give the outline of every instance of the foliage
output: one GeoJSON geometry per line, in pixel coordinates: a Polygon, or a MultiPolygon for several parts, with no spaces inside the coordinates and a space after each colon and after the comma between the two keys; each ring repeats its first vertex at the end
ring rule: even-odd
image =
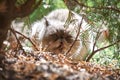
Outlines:
{"type": "MultiPolygon", "coordinates": [[[[82,10],[80,10],[82,13],[83,14],[87,17],[91,25],[98,27],[102,27],[103,26],[108,27],[110,35],[108,40],[111,42],[109,42],[110,44],[118,40],[120,40],[120,30],[119,32],[120,28],[120,1],[118,0],[74,0],[80,8],[82,10]]],[[[111,60],[114,59],[118,60],[119,63],[120,60],[120,42],[118,43],[114,46],[107,49],[107,50],[102,51],[101,50],[99,54],[96,54],[99,60],[95,59],[99,62],[107,63],[106,62],[108,61],[110,63],[111,60]],[[108,56],[108,59],[107,58],[108,56]]],[[[67,0],[69,1],[71,0],[67,0]]],[[[103,47],[102,45],[101,47],[103,47]]]]}
{"type": "MultiPolygon", "coordinates": [[[[3,42],[5,42],[0,51],[0,68],[1,70],[0,75],[0,79],[5,80],[20,80],[33,79],[42,80],[40,79],[47,80],[45,79],[54,80],[59,80],[57,79],[66,80],[76,79],[85,80],[99,80],[97,79],[104,80],[119,80],[120,78],[120,42],[120,37],[119,33],[120,27],[120,2],[117,0],[63,0],[52,0],[43,0],[42,4],[41,4],[37,10],[36,7],[40,4],[33,8],[34,4],[35,0],[7,0],[4,0],[0,1],[0,13],[0,21],[2,28],[1,26],[0,31],[4,33],[4,27],[6,31],[7,32],[0,35],[4,35],[8,32],[8,27],[12,34],[9,34],[9,39],[11,39],[3,42]],[[106,27],[109,29],[110,33],[109,41],[107,41],[103,44],[99,42],[95,45],[98,47],[98,53],[94,54],[94,57],[90,58],[92,62],[80,61],[76,61],[72,60],[65,55],[63,54],[55,54],[52,52],[46,52],[39,50],[41,49],[35,49],[38,51],[36,51],[32,49],[37,47],[36,46],[35,44],[28,36],[24,35],[24,31],[19,32],[21,28],[17,31],[10,27],[12,20],[17,18],[15,17],[21,17],[21,18],[26,16],[28,17],[24,18],[25,22],[28,26],[26,27],[29,27],[31,23],[32,23],[37,20],[39,20],[51,11],[58,8],[67,8],[73,10],[79,14],[82,15],[87,18],[88,23],[92,26],[93,30],[97,31],[97,28],[106,27]],[[32,8],[32,12],[35,8],[36,10],[32,15],[28,16],[31,12],[31,8],[32,8]],[[105,43],[106,44],[110,44],[112,45],[105,48],[104,47],[105,43]],[[14,2],[17,1],[16,6],[15,6],[11,3],[14,2]],[[4,1],[8,3],[6,4],[2,3],[1,2],[4,1]],[[97,65],[93,63],[99,63],[100,65],[97,65]],[[33,48],[32,47],[28,47],[26,46],[31,46],[32,43],[33,48]],[[107,67],[100,66],[102,65],[107,66],[107,67]],[[9,20],[10,17],[14,17],[10,19],[9,20]],[[27,1],[27,5],[25,4],[27,1]],[[71,9],[71,5],[73,5],[72,7],[71,9]],[[103,47],[103,49],[100,48],[103,47]],[[8,26],[5,25],[10,25],[8,26]]],[[[22,28],[24,24],[23,20],[18,21],[18,23],[22,24],[22,28]]],[[[87,37],[85,33],[84,32],[83,37],[87,37]]],[[[28,28],[24,30],[29,32],[28,28]]],[[[18,24],[17,27],[16,26],[14,27],[19,28],[18,24]]],[[[37,0],[36,1],[40,2],[41,1],[37,0]]],[[[3,37],[0,36],[2,40],[3,37]]],[[[17,24],[17,20],[16,19],[16,24],[17,24]]],[[[84,42],[85,38],[83,38],[84,42]]],[[[1,43],[0,41],[0,45],[1,47],[1,43]]]]}
{"type": "Polygon", "coordinates": [[[66,7],[63,1],[61,0],[43,0],[43,3],[39,6],[40,7],[36,9],[33,13],[33,14],[30,15],[30,21],[31,23],[37,20],[39,20],[44,16],[46,15],[51,11],[55,9],[62,8],[66,8],[66,7]]]}
{"type": "MultiPolygon", "coordinates": [[[[120,1],[118,0],[43,0],[42,4],[29,16],[28,16],[30,21],[28,22],[32,23],[36,21],[37,20],[39,20],[46,15],[51,11],[55,9],[62,8],[68,8],[73,10],[78,13],[80,12],[80,14],[85,16],[88,20],[88,21],[91,25],[92,26],[96,26],[97,28],[103,26],[107,27],[109,30],[110,35],[108,40],[110,41],[108,43],[110,44],[118,40],[120,40],[120,22],[120,1]],[[69,3],[64,3],[65,1],[69,3]],[[73,3],[74,2],[76,3],[73,3]],[[74,6],[71,6],[72,5],[74,6]]],[[[117,44],[111,47],[101,51],[93,57],[92,61],[95,61],[101,64],[103,64],[107,65],[116,59],[118,64],[120,62],[120,43],[117,44]]],[[[104,46],[104,43],[101,47],[100,45],[99,48],[104,46]]],[[[98,45],[100,44],[102,43],[98,43],[98,45]]],[[[119,64],[116,65],[120,65],[120,64],[119,64]]],[[[24,0],[20,0],[22,1],[24,0]]]]}

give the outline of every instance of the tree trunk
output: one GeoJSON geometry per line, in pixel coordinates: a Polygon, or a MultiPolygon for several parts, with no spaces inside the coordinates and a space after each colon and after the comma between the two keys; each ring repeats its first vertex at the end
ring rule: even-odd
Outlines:
{"type": "Polygon", "coordinates": [[[10,27],[12,19],[9,19],[8,17],[1,15],[0,16],[0,49],[1,49],[3,42],[6,38],[8,30],[10,27]]]}
{"type": "Polygon", "coordinates": [[[7,36],[8,29],[10,28],[12,20],[13,20],[18,17],[22,18],[23,17],[27,16],[33,12],[40,4],[42,1],[43,0],[37,0],[37,2],[36,4],[36,0],[25,0],[25,3],[18,6],[16,6],[17,0],[0,0],[0,50],[1,50],[3,42],[6,38],[7,36]]]}

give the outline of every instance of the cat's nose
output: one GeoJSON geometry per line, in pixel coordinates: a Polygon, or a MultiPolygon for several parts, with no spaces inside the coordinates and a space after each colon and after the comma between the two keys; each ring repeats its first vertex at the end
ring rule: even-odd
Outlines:
{"type": "Polygon", "coordinates": [[[59,41],[61,43],[65,42],[64,41],[64,38],[60,38],[59,41]]]}

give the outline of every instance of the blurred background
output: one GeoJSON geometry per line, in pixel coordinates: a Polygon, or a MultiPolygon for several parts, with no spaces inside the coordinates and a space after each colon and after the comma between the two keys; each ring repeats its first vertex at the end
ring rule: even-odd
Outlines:
{"type": "MultiPolygon", "coordinates": [[[[15,19],[12,23],[12,25],[14,28],[14,29],[19,31],[20,32],[21,32],[27,36],[30,37],[31,29],[31,25],[35,22],[39,20],[45,16],[46,15],[53,10],[61,8],[66,8],[75,12],[85,17],[88,23],[92,26],[93,30],[95,30],[99,28],[105,28],[105,30],[104,34],[105,40],[102,41],[102,38],[101,41],[96,44],[98,48],[98,49],[108,45],[111,45],[110,47],[104,49],[99,51],[92,57],[91,62],[98,63],[101,65],[105,65],[105,66],[109,65],[115,67],[115,68],[120,67],[120,1],[118,0],[43,0],[41,4],[33,13],[28,16],[23,18],[19,18],[15,19]],[[115,44],[113,45],[111,44],[115,44]]],[[[20,5],[22,4],[27,0],[18,0],[16,4],[16,5],[20,5]]],[[[28,47],[32,45],[28,42],[26,43],[22,44],[28,47]]]]}

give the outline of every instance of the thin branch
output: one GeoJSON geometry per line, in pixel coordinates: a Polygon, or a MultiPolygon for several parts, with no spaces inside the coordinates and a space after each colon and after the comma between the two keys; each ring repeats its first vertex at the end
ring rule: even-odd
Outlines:
{"type": "Polygon", "coordinates": [[[93,46],[91,54],[87,55],[86,59],[87,57],[86,62],[87,60],[89,57],[89,56],[93,55],[92,56],[96,53],[94,53],[97,42],[99,37],[101,33],[98,31],[96,36],[95,39],[95,43],[94,41],[93,46]]]}
{"type": "Polygon", "coordinates": [[[91,53],[93,54],[89,56],[86,60],[88,62],[93,56],[93,55],[99,51],[103,50],[114,45],[119,43],[120,41],[120,40],[117,41],[109,45],[98,49],[91,53]]]}
{"type": "Polygon", "coordinates": [[[22,36],[30,41],[35,48],[35,49],[39,51],[39,49],[32,40],[21,33],[15,30],[14,30],[16,33],[22,36]]]}
{"type": "Polygon", "coordinates": [[[83,18],[83,16],[79,25],[77,34],[74,41],[71,45],[67,52],[64,54],[67,55],[69,53],[77,40],[80,33],[81,26],[82,24],[83,18]]]}
{"type": "MultiPolygon", "coordinates": [[[[88,57],[92,55],[94,55],[95,47],[100,36],[102,32],[100,32],[100,27],[99,30],[98,30],[96,35],[94,45],[93,43],[93,48],[91,54],[86,57],[88,57]]],[[[100,26],[102,26],[104,24],[102,23],[100,26]]]]}
{"type": "MultiPolygon", "coordinates": [[[[96,35],[94,44],[93,45],[92,53],[90,55],[93,55],[95,50],[95,47],[100,36],[102,32],[100,32],[100,29],[99,29],[96,35]]],[[[104,24],[102,23],[100,26],[102,26],[104,24]]],[[[88,58],[89,56],[89,55],[87,56],[88,58]]]]}
{"type": "Polygon", "coordinates": [[[24,54],[25,53],[24,49],[23,49],[21,44],[18,38],[17,37],[17,36],[14,29],[10,28],[11,31],[14,35],[16,39],[20,49],[23,50],[24,54]]]}
{"type": "Polygon", "coordinates": [[[120,9],[115,8],[111,6],[109,7],[110,6],[106,7],[101,7],[103,6],[97,7],[91,7],[79,2],[77,1],[79,0],[74,0],[77,4],[83,7],[89,8],[102,9],[107,9],[115,11],[119,13],[120,13],[120,9]]]}
{"type": "Polygon", "coordinates": [[[92,52],[94,52],[96,44],[97,44],[98,39],[100,36],[101,32],[98,31],[96,36],[95,41],[93,45],[93,49],[92,52]]]}

